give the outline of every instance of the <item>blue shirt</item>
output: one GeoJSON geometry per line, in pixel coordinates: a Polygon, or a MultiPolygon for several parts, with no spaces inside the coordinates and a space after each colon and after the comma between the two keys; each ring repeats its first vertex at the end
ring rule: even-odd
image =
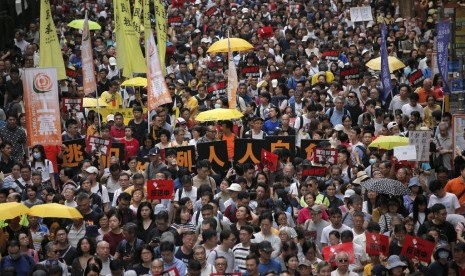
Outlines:
{"type": "Polygon", "coordinates": [[[32,270],[35,265],[35,263],[31,256],[21,254],[18,260],[13,260],[8,256],[7,256],[1,261],[0,266],[0,271],[3,271],[4,268],[9,267],[14,267],[16,272],[16,275],[21,276],[27,276],[32,270]]]}
{"type": "Polygon", "coordinates": [[[326,111],[326,114],[329,118],[332,109],[333,109],[333,113],[331,117],[330,116],[330,121],[333,126],[335,126],[338,124],[342,124],[342,118],[344,114],[346,114],[350,116],[350,114],[348,110],[345,110],[339,111],[334,107],[335,108],[331,108],[326,111]]]}
{"type": "Polygon", "coordinates": [[[173,262],[170,264],[166,264],[168,263],[163,262],[164,266],[164,271],[165,271],[174,267],[176,267],[179,273],[179,275],[186,275],[187,271],[187,268],[183,261],[180,260],[175,257],[174,256],[173,262]]]}
{"type": "Polygon", "coordinates": [[[280,123],[279,120],[278,120],[274,122],[270,119],[266,121],[265,122],[263,127],[263,131],[264,131],[269,135],[274,135],[276,128],[278,128],[280,123]]]}
{"type": "Polygon", "coordinates": [[[263,275],[266,273],[270,271],[274,271],[276,273],[281,273],[281,264],[277,261],[271,259],[269,263],[265,264],[264,263],[260,263],[258,267],[258,272],[261,274],[259,275],[263,275]]]}

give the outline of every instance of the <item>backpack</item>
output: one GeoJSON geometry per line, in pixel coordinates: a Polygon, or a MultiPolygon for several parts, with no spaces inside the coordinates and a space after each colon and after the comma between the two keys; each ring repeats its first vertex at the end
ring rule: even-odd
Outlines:
{"type": "Polygon", "coordinates": [[[369,157],[367,153],[367,151],[365,147],[361,145],[357,145],[356,148],[360,149],[362,151],[363,155],[361,159],[361,161],[364,167],[367,168],[369,165],[370,167],[369,157]]]}
{"type": "MultiPolygon", "coordinates": [[[[329,118],[330,120],[334,112],[334,108],[336,107],[331,107],[329,110],[329,118]]],[[[346,108],[343,108],[343,115],[348,115],[348,110],[347,112],[346,108]]]]}

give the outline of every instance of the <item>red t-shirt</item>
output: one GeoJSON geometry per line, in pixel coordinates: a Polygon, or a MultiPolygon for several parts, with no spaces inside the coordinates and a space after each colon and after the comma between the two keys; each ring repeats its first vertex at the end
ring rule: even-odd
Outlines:
{"type": "Polygon", "coordinates": [[[110,250],[110,254],[113,255],[115,254],[117,247],[122,240],[124,240],[124,236],[122,233],[122,232],[119,234],[114,234],[114,233],[110,231],[110,232],[106,234],[103,236],[103,240],[109,243],[110,250]]]}
{"type": "Polygon", "coordinates": [[[45,144],[44,149],[46,156],[46,158],[52,162],[53,166],[54,173],[58,173],[58,166],[57,157],[61,152],[61,147],[57,146],[50,145],[46,145],[45,144]]]}
{"type": "Polygon", "coordinates": [[[135,156],[137,156],[137,154],[139,147],[139,142],[134,138],[133,137],[131,141],[124,139],[125,138],[121,139],[121,142],[125,144],[125,159],[127,163],[129,159],[129,158],[135,156]]]}
{"type": "Polygon", "coordinates": [[[110,135],[114,138],[116,139],[120,139],[125,137],[125,129],[124,125],[123,127],[119,129],[114,126],[112,126],[110,131],[110,135]]]}

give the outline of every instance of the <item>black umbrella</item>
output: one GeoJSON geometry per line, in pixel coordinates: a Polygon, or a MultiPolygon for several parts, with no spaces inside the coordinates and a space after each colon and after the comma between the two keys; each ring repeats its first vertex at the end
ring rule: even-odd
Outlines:
{"type": "Polygon", "coordinates": [[[386,194],[395,196],[402,195],[407,195],[411,193],[410,189],[404,185],[399,181],[392,179],[386,178],[383,178],[379,179],[370,179],[366,181],[361,183],[361,186],[370,191],[374,191],[381,194],[386,194]]]}

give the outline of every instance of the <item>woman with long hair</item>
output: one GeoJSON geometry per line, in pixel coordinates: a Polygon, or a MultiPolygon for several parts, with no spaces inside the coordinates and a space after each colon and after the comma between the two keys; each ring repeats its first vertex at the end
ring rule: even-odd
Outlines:
{"type": "Polygon", "coordinates": [[[426,101],[427,105],[423,108],[424,114],[424,116],[423,121],[426,127],[430,128],[434,126],[433,113],[433,112],[437,110],[441,110],[441,106],[436,103],[436,99],[433,95],[429,95],[426,97],[426,101]]]}
{"type": "Polygon", "coordinates": [[[366,193],[366,199],[363,203],[362,211],[371,215],[372,215],[373,209],[377,207],[377,192],[368,190],[366,193]]]}
{"type": "Polygon", "coordinates": [[[284,259],[284,262],[287,270],[291,276],[299,276],[298,268],[299,262],[297,255],[290,253],[292,254],[287,254],[284,259]]]}
{"type": "Polygon", "coordinates": [[[36,264],[40,261],[39,260],[38,252],[30,246],[30,238],[28,234],[22,232],[20,233],[19,233],[18,237],[20,248],[20,253],[26,255],[31,256],[36,264]]]}
{"type": "Polygon", "coordinates": [[[241,227],[246,225],[250,225],[250,221],[252,217],[251,211],[249,207],[247,206],[239,206],[236,210],[236,214],[237,222],[234,224],[230,225],[230,229],[232,233],[236,236],[236,240],[239,241],[239,235],[241,227]]]}
{"type": "Polygon", "coordinates": [[[32,149],[32,154],[33,158],[30,164],[32,172],[36,171],[40,171],[42,175],[42,183],[47,187],[52,187],[56,191],[58,187],[56,186],[54,174],[53,163],[49,160],[46,157],[45,151],[43,145],[35,145],[32,149]]]}
{"type": "MultiPolygon", "coordinates": [[[[182,237],[183,233],[194,231],[195,233],[195,226],[191,221],[191,214],[189,209],[185,206],[180,206],[180,207],[176,209],[175,215],[174,217],[173,224],[169,227],[174,230],[178,232],[178,237],[182,237]]],[[[178,246],[182,245],[182,240],[177,238],[176,243],[177,247],[178,246]]]]}
{"type": "Polygon", "coordinates": [[[419,228],[427,219],[427,218],[429,211],[427,207],[428,203],[428,200],[426,196],[422,194],[420,194],[415,197],[412,207],[412,212],[408,216],[412,217],[415,224],[414,229],[415,233],[417,232],[419,228]]]}
{"type": "Polygon", "coordinates": [[[141,239],[142,240],[146,243],[150,243],[150,239],[149,232],[156,227],[155,220],[155,216],[153,210],[152,204],[150,202],[144,201],[146,202],[141,202],[139,206],[138,207],[136,216],[137,220],[137,228],[136,232],[137,238],[141,239]]]}
{"type": "Polygon", "coordinates": [[[137,274],[138,275],[148,275],[150,271],[152,260],[153,262],[154,256],[153,249],[151,245],[145,244],[140,248],[136,251],[134,264],[135,264],[132,268],[137,274]]]}
{"type": "Polygon", "coordinates": [[[72,269],[72,271],[71,275],[74,276],[82,276],[87,266],[87,263],[90,258],[94,255],[96,251],[96,247],[93,241],[94,240],[92,240],[86,237],[82,237],[78,242],[76,249],[77,256],[76,257],[71,265],[72,269]]]}

